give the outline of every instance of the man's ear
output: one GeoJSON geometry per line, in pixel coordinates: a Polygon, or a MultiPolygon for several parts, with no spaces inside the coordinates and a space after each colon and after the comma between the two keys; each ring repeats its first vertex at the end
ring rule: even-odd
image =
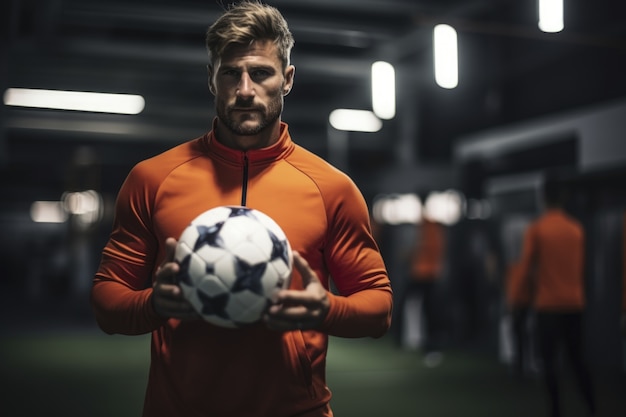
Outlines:
{"type": "Polygon", "coordinates": [[[290,65],[286,68],[285,73],[285,82],[283,88],[283,96],[285,96],[289,94],[293,86],[294,79],[295,73],[295,66],[291,65],[290,65]]]}
{"type": "Polygon", "coordinates": [[[213,69],[211,65],[207,65],[207,66],[208,86],[211,93],[214,95],[216,94],[216,90],[213,81],[213,69]]]}

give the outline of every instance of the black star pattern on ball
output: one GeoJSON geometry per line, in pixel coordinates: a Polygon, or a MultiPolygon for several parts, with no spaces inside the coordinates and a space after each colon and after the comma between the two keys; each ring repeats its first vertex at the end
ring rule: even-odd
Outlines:
{"type": "Polygon", "coordinates": [[[203,292],[198,290],[197,294],[202,304],[202,310],[201,314],[206,316],[210,315],[214,315],[222,318],[228,320],[230,319],[225,309],[228,303],[229,297],[229,293],[222,293],[215,296],[211,296],[203,292]]]}
{"type": "Polygon", "coordinates": [[[189,254],[184,257],[180,263],[180,267],[177,276],[177,281],[184,283],[191,286],[192,285],[192,280],[189,273],[189,269],[191,258],[191,254],[189,254]]]}
{"type": "Polygon", "coordinates": [[[196,251],[204,245],[207,245],[215,247],[222,247],[223,243],[222,239],[219,234],[224,222],[222,221],[209,226],[203,225],[198,225],[197,230],[199,235],[194,245],[193,251],[196,251]]]}
{"type": "Polygon", "coordinates": [[[232,207],[231,209],[231,213],[229,214],[229,218],[241,216],[247,216],[253,218],[255,218],[252,214],[251,210],[249,208],[245,207],[232,207]]]}
{"type": "Polygon", "coordinates": [[[262,277],[266,269],[267,263],[260,263],[252,265],[238,258],[235,258],[235,269],[236,279],[232,287],[232,292],[239,292],[247,290],[259,295],[263,295],[262,277]]]}
{"type": "Polygon", "coordinates": [[[268,231],[268,233],[272,242],[272,249],[271,260],[278,258],[282,259],[286,265],[289,265],[289,259],[287,246],[286,242],[281,240],[272,232],[268,231]]]}

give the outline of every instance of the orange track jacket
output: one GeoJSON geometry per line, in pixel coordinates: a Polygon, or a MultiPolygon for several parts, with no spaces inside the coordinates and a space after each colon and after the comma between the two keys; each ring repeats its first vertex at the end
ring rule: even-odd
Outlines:
{"type": "Polygon", "coordinates": [[[419,238],[415,245],[411,260],[411,276],[414,281],[433,281],[440,277],[443,268],[444,248],[444,231],[443,226],[436,222],[424,219],[420,225],[419,238]]]}
{"type": "Polygon", "coordinates": [[[539,311],[581,311],[585,304],[584,293],[584,232],[580,223],[559,209],[549,209],[529,227],[525,234],[521,259],[519,263],[511,268],[509,277],[507,298],[510,305],[524,304],[530,294],[532,306],[539,311]]]}
{"type": "MultiPolygon", "coordinates": [[[[98,324],[106,333],[135,334],[152,333],[151,353],[152,357],[144,408],[144,417],[247,416],[332,416],[329,405],[331,394],[325,382],[326,355],[329,335],[344,337],[381,337],[390,327],[392,295],[386,268],[371,233],[367,206],[358,189],[348,177],[320,158],[292,142],[286,123],[282,123],[280,140],[268,148],[243,152],[225,147],[215,139],[213,131],[138,164],[131,170],[118,195],[113,230],[103,252],[92,290],[92,302],[98,324]],[[149,301],[155,270],[164,257],[164,243],[167,237],[178,237],[191,220],[203,211],[221,205],[244,205],[262,211],[274,219],[286,233],[292,247],[306,259],[327,289],[331,276],[338,294],[330,294],[330,311],[320,331],[294,331],[282,333],[268,330],[262,323],[239,329],[221,328],[200,320],[186,321],[159,318],[149,301]]],[[[290,287],[302,288],[301,278],[295,270],[290,287]]]]}

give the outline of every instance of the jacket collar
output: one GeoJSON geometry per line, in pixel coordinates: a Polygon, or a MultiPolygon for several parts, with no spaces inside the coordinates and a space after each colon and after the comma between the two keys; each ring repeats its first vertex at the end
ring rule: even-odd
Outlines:
{"type": "Polygon", "coordinates": [[[205,135],[202,140],[204,147],[209,155],[217,157],[231,163],[240,164],[247,158],[249,164],[268,164],[276,160],[283,159],[293,151],[295,145],[292,141],[289,133],[288,126],[285,122],[280,121],[280,135],[278,141],[271,145],[265,148],[243,151],[231,148],[224,145],[217,140],[215,136],[215,129],[216,119],[214,119],[212,130],[205,135]]]}

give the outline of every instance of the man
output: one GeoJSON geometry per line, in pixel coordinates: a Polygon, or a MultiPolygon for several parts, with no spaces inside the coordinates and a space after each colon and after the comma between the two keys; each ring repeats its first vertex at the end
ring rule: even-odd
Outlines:
{"type": "Polygon", "coordinates": [[[331,394],[324,380],[328,335],[343,337],[381,337],[390,326],[392,292],[385,266],[371,232],[366,203],[351,179],[292,141],[286,124],[281,121],[284,98],[293,87],[295,68],[289,63],[293,39],[284,18],[275,8],[252,1],[232,6],[208,29],[206,40],[209,53],[209,88],[215,97],[216,115],[211,132],[134,166],[119,192],[113,229],[94,280],[92,302],[99,326],[107,333],[135,334],[152,333],[150,370],[143,416],[210,416],[333,416],[329,403],[331,394]],[[274,219],[284,230],[295,253],[291,288],[281,291],[276,304],[272,305],[261,323],[240,329],[221,328],[202,321],[184,298],[174,279],[180,266],[172,261],[176,238],[199,213],[219,205],[243,205],[260,210],[274,219]],[[328,292],[331,276],[337,293],[328,292]]]}
{"type": "Polygon", "coordinates": [[[423,334],[422,350],[424,355],[424,359],[427,364],[437,365],[441,359],[436,340],[439,335],[438,334],[435,299],[435,287],[442,274],[445,251],[445,232],[442,225],[424,215],[422,221],[418,226],[417,237],[410,260],[410,280],[407,292],[408,296],[416,294],[421,298],[421,311],[425,330],[423,334]]]}
{"type": "Polygon", "coordinates": [[[531,293],[530,282],[518,272],[519,264],[513,263],[507,267],[506,276],[505,296],[508,307],[511,314],[512,326],[513,348],[513,372],[516,377],[525,377],[527,373],[527,368],[532,357],[532,347],[529,351],[528,343],[531,339],[526,329],[531,318],[531,293]],[[520,286],[518,280],[524,280],[524,285],[520,286]]]}
{"type": "Polygon", "coordinates": [[[558,374],[558,353],[562,343],[566,349],[569,359],[579,384],[580,390],[590,415],[594,415],[596,406],[591,375],[583,354],[583,314],[585,305],[584,288],[584,230],[580,223],[565,212],[563,208],[564,193],[557,181],[547,180],[543,192],[546,211],[529,226],[525,234],[521,258],[515,272],[518,276],[509,282],[509,300],[516,300],[530,288],[532,296],[532,307],[535,312],[537,334],[544,375],[552,417],[561,417],[561,410],[558,374]]]}

